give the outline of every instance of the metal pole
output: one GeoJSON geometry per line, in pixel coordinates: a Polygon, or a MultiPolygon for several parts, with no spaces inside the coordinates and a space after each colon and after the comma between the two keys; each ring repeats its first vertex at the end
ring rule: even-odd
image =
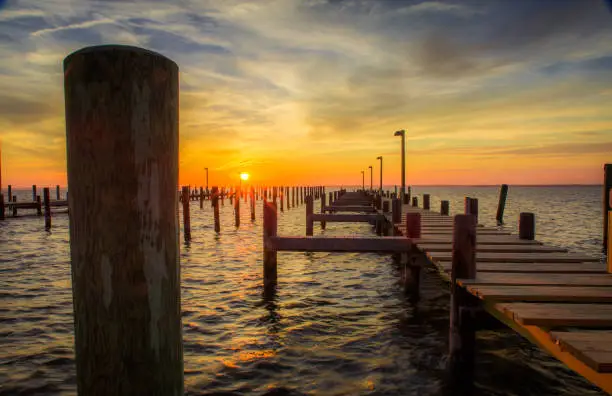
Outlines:
{"type": "Polygon", "coordinates": [[[206,189],[208,193],[209,178],[208,180],[208,168],[205,168],[206,174],[206,189]]]}
{"type": "Polygon", "coordinates": [[[371,166],[369,166],[370,172],[370,191],[374,190],[373,189],[373,167],[371,166]]]}
{"type": "Polygon", "coordinates": [[[403,204],[404,201],[405,189],[405,130],[400,130],[395,132],[394,136],[401,136],[401,154],[402,160],[401,177],[402,181],[400,195],[403,204]]]}
{"type": "Polygon", "coordinates": [[[380,156],[376,158],[380,160],[380,193],[382,196],[383,186],[383,158],[384,157],[380,156]]]}
{"type": "Polygon", "coordinates": [[[365,191],[365,171],[361,171],[362,175],[362,190],[365,191]]]}

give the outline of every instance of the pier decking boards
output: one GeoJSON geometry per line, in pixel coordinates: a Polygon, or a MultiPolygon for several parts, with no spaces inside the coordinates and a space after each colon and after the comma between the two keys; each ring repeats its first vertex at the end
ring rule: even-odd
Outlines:
{"type": "MultiPolygon", "coordinates": [[[[612,317],[612,274],[608,273],[604,264],[598,259],[581,254],[569,253],[563,248],[546,246],[534,240],[520,239],[516,236],[493,228],[478,226],[476,232],[476,275],[474,279],[458,279],[457,284],[482,301],[482,306],[490,313],[508,326],[544,349],[608,393],[612,393],[612,317]]],[[[443,278],[449,279],[452,266],[453,218],[404,204],[402,213],[421,213],[421,238],[411,240],[438,269],[443,278]]],[[[400,224],[396,227],[405,234],[406,224],[400,224]]]]}

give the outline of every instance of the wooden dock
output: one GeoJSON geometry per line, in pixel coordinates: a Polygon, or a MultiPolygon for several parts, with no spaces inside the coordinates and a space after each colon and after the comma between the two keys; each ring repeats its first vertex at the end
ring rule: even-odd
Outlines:
{"type": "MultiPolygon", "coordinates": [[[[480,306],[490,314],[529,340],[608,393],[612,393],[612,277],[600,259],[570,252],[562,248],[546,246],[535,240],[523,239],[494,228],[478,226],[476,230],[476,271],[473,279],[457,278],[457,284],[480,301],[480,306]]],[[[453,218],[410,205],[403,205],[402,212],[406,214],[419,213],[421,221],[421,237],[411,240],[415,247],[424,254],[446,280],[451,280],[453,245],[453,218]]],[[[397,225],[397,230],[405,235],[408,231],[405,222],[397,225]]]]}

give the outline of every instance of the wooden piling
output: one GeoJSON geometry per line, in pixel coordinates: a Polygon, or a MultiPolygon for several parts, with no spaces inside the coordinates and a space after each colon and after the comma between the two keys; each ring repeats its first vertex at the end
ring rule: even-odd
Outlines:
{"type": "Polygon", "coordinates": [[[199,195],[200,209],[203,209],[204,195],[204,191],[202,187],[200,187],[199,190],[199,195]]]}
{"type": "Polygon", "coordinates": [[[476,198],[470,198],[469,203],[469,208],[470,206],[469,213],[470,214],[476,217],[476,221],[478,224],[478,199],[476,198]]]}
{"type": "MultiPolygon", "coordinates": [[[[12,213],[13,217],[17,216],[17,209],[16,205],[13,205],[12,208],[12,213]]],[[[14,194],[12,197],[12,202],[15,203],[17,202],[17,198],[14,194]]]]}
{"type": "Polygon", "coordinates": [[[608,212],[612,211],[612,164],[604,164],[603,203],[603,216],[604,214],[603,225],[604,228],[603,233],[603,241],[604,251],[607,251],[609,257],[612,253],[608,248],[608,240],[612,235],[609,231],[610,227],[607,223],[612,222],[608,212]]]}
{"type": "Polygon", "coordinates": [[[535,217],[534,213],[522,212],[519,216],[519,238],[527,240],[535,240],[535,217]]]}
{"type": "Polygon", "coordinates": [[[250,190],[250,197],[251,221],[255,221],[255,209],[256,203],[255,192],[253,187],[251,187],[250,190]]]}
{"type": "MultiPolygon", "coordinates": [[[[608,273],[612,274],[612,238],[608,238],[607,251],[607,269],[608,273]]],[[[612,235],[612,221],[609,219],[612,219],[612,211],[608,211],[608,235],[612,235]]],[[[609,198],[612,202],[612,192],[611,190],[609,197],[609,198]]]]}
{"type": "Polygon", "coordinates": [[[64,62],[68,173],[70,238],[75,329],[77,392],[80,396],[100,395],[183,395],[183,367],[179,254],[177,241],[178,129],[178,67],[164,56],[138,48],[109,45],[83,49],[68,56],[64,62]]]}
{"type": "Polygon", "coordinates": [[[7,195],[8,202],[11,202],[13,196],[12,193],[12,185],[9,184],[7,187],[8,188],[7,195]]]}
{"type": "Polygon", "coordinates": [[[414,207],[418,207],[418,197],[414,196],[413,198],[412,196],[412,206],[414,207]]]}
{"type": "Polygon", "coordinates": [[[475,312],[473,298],[468,292],[457,284],[457,279],[474,279],[476,275],[476,216],[469,215],[457,215],[454,218],[451,279],[451,301],[449,343],[449,354],[448,365],[452,388],[456,394],[468,394],[473,382],[474,355],[475,343],[475,322],[474,318],[475,312]]]}
{"type": "Polygon", "coordinates": [[[5,207],[4,194],[0,193],[0,220],[5,220],[5,207]]]}
{"type": "Polygon", "coordinates": [[[389,209],[390,203],[388,200],[384,200],[386,201],[383,201],[382,208],[383,213],[389,213],[389,209]]]}
{"type": "Polygon", "coordinates": [[[447,200],[442,200],[441,203],[441,209],[440,211],[441,215],[449,216],[449,201],[447,200]]]}
{"type": "Polygon", "coordinates": [[[216,233],[220,233],[220,227],[219,204],[219,199],[220,195],[218,186],[214,186],[212,187],[211,196],[211,205],[213,209],[214,225],[214,229],[216,233]]]}
{"type": "Polygon", "coordinates": [[[291,206],[290,203],[290,188],[288,187],[285,188],[286,198],[286,202],[287,210],[289,210],[291,206]]]}
{"type": "MultiPolygon", "coordinates": [[[[324,209],[326,205],[326,196],[327,195],[323,194],[321,196],[321,202],[320,211],[322,214],[325,213],[324,209]]],[[[321,220],[320,225],[322,230],[325,230],[326,226],[326,222],[323,220],[321,220]]]]}
{"type": "Polygon", "coordinates": [[[32,185],[32,202],[36,202],[37,192],[37,187],[36,185],[32,185]]]}
{"type": "Polygon", "coordinates": [[[408,238],[415,239],[421,238],[421,214],[417,212],[411,212],[406,214],[406,235],[408,238]]]}
{"type": "Polygon", "coordinates": [[[313,213],[313,196],[311,195],[307,195],[306,198],[306,235],[308,236],[312,236],[313,234],[313,221],[312,217],[313,213]]]}
{"type": "Polygon", "coordinates": [[[45,227],[47,230],[51,228],[51,220],[50,199],[50,192],[48,187],[44,187],[43,192],[44,211],[45,227]]]}
{"type": "Polygon", "coordinates": [[[235,223],[235,227],[239,228],[240,224],[240,189],[236,189],[236,197],[234,201],[234,207],[235,223]]]}
{"type": "Polygon", "coordinates": [[[508,185],[506,184],[502,184],[500,190],[499,200],[498,205],[496,217],[497,224],[499,225],[503,224],[503,217],[505,206],[508,190],[508,185]]]}
{"type": "Polygon", "coordinates": [[[42,216],[43,214],[41,197],[42,196],[38,195],[36,197],[36,202],[37,216],[42,216]]]}
{"type": "Polygon", "coordinates": [[[60,186],[58,185],[56,185],[56,200],[60,200],[61,198],[60,190],[60,186]]]}
{"type": "Polygon", "coordinates": [[[187,186],[182,186],[182,198],[183,220],[183,231],[185,243],[191,240],[190,214],[190,188],[187,186]]]}
{"type": "Polygon", "coordinates": [[[402,203],[401,199],[395,197],[392,201],[392,220],[393,224],[396,224],[401,222],[401,211],[402,203]]]}
{"type": "Polygon", "coordinates": [[[263,271],[264,287],[274,286],[277,282],[277,252],[274,248],[271,243],[268,242],[269,238],[277,236],[277,214],[276,205],[272,202],[264,201],[263,210],[264,248],[264,257],[263,261],[264,266],[263,271]]]}
{"type": "Polygon", "coordinates": [[[430,209],[430,194],[423,194],[423,209],[428,210],[430,209]]]}

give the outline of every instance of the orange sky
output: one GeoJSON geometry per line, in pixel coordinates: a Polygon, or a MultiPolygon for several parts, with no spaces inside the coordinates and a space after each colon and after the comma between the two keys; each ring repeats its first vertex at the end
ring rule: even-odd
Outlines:
{"type": "Polygon", "coordinates": [[[107,43],[128,44],[156,50],[177,62],[180,68],[180,184],[204,185],[204,167],[210,168],[210,185],[238,183],[239,172],[249,172],[253,184],[297,184],[360,185],[362,171],[374,165],[374,184],[378,184],[378,155],[384,156],[384,182],[389,185],[400,184],[400,141],[392,132],[405,128],[407,136],[407,183],[412,184],[601,184],[603,163],[612,161],[612,29],[605,2],[567,2],[555,7],[543,7],[541,2],[468,2],[355,2],[342,5],[303,1],[219,2],[212,7],[154,2],[145,5],[128,2],[60,3],[53,6],[41,1],[25,5],[10,3],[0,10],[0,36],[11,38],[0,45],[3,71],[0,75],[0,138],[2,142],[2,184],[18,186],[66,184],[66,173],[62,59],[72,51],[86,46],[107,43]]]}

